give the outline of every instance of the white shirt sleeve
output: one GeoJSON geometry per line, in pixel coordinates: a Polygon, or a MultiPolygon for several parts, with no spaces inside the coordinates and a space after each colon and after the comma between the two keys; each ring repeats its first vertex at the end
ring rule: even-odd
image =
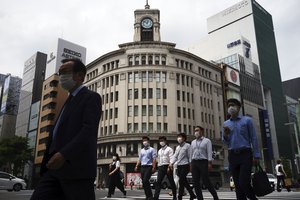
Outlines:
{"type": "Polygon", "coordinates": [[[120,168],[120,161],[116,161],[116,168],[120,168]]]}

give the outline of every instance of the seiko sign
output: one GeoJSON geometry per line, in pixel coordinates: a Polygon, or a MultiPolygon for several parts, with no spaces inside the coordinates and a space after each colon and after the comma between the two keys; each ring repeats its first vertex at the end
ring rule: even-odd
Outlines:
{"type": "Polygon", "coordinates": [[[64,47],[63,52],[61,56],[67,58],[81,58],[81,53],[80,53],[69,49],[65,48],[64,47]]]}

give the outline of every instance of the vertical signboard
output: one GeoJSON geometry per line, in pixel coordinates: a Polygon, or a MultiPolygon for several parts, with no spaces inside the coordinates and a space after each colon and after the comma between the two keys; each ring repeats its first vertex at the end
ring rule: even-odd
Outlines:
{"type": "Polygon", "coordinates": [[[6,109],[8,96],[9,90],[10,79],[10,75],[8,76],[7,76],[4,82],[3,91],[3,93],[1,105],[1,113],[6,113],[6,109]]]}
{"type": "Polygon", "coordinates": [[[265,135],[264,139],[265,137],[265,142],[268,154],[269,159],[272,160],[274,157],[273,152],[272,141],[270,129],[270,124],[267,110],[262,110],[261,113],[263,121],[264,124],[262,124],[263,128],[261,133],[265,135]]]}

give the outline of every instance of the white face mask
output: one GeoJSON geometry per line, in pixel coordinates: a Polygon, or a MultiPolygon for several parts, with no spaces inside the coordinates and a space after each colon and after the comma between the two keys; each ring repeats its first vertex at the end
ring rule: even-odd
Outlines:
{"type": "Polygon", "coordinates": [[[228,109],[228,114],[232,115],[230,116],[237,114],[238,110],[236,106],[230,106],[228,109]]]}
{"type": "Polygon", "coordinates": [[[113,156],[113,160],[116,160],[118,158],[115,156],[113,156]]]}
{"type": "Polygon", "coordinates": [[[166,144],[165,142],[160,142],[160,146],[164,147],[166,144]]]}
{"type": "Polygon", "coordinates": [[[143,144],[146,148],[148,145],[148,141],[143,141],[143,144]]]}
{"type": "Polygon", "coordinates": [[[200,133],[198,131],[194,133],[195,137],[198,138],[200,137],[200,133]]]}
{"type": "Polygon", "coordinates": [[[59,76],[59,81],[62,87],[63,88],[68,91],[69,91],[73,88],[75,87],[76,83],[73,79],[73,74],[63,74],[59,76]]]}
{"type": "Polygon", "coordinates": [[[183,138],[179,137],[180,138],[177,138],[178,143],[181,144],[183,142],[183,138]]]}

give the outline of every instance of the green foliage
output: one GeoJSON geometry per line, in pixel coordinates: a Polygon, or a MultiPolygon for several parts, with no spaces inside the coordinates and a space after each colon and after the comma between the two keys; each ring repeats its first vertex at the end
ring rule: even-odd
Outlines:
{"type": "Polygon", "coordinates": [[[17,174],[21,172],[26,162],[31,159],[32,155],[32,149],[29,148],[28,140],[30,140],[27,138],[18,136],[14,136],[16,137],[1,140],[0,143],[0,166],[7,165],[10,169],[11,173],[12,169],[14,174],[17,174]],[[13,163],[13,169],[12,168],[11,170],[12,165],[13,163]]]}

